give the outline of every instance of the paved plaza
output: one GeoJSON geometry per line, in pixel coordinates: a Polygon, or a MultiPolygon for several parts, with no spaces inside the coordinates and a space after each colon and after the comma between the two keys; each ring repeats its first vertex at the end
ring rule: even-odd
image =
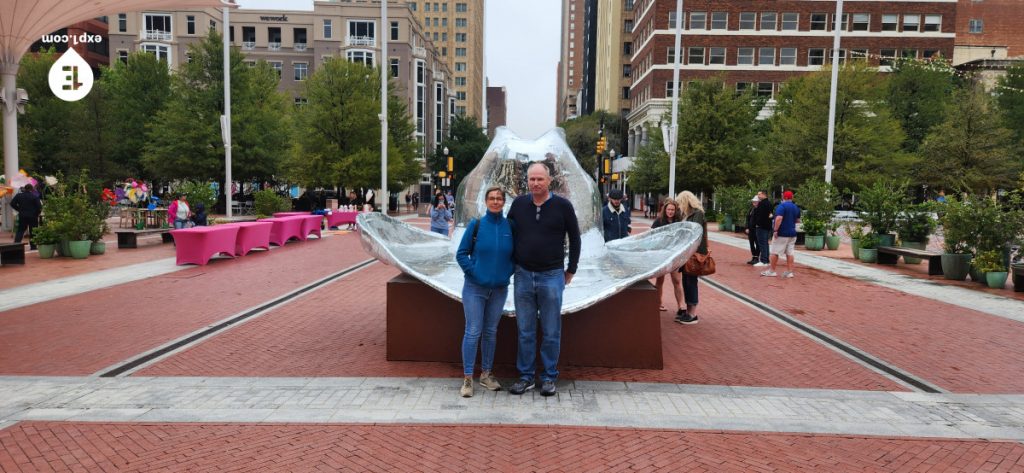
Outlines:
{"type": "MultiPolygon", "coordinates": [[[[458,364],[386,361],[385,283],[400,273],[363,252],[356,232],[330,231],[323,237],[233,259],[220,257],[206,266],[174,266],[174,248],[153,238],[128,251],[108,246],[108,255],[81,260],[42,260],[29,253],[27,265],[0,270],[0,471],[465,471],[1024,471],[1024,294],[928,277],[925,265],[888,267],[853,262],[848,247],[811,254],[799,252],[796,279],[764,278],[744,262],[750,257],[742,234],[709,232],[719,272],[702,281],[699,325],[674,324],[672,311],[660,313],[664,370],[564,366],[555,397],[479,391],[472,399],[457,396],[462,369],[458,364]]],[[[513,365],[497,365],[494,372],[508,386],[516,375],[513,365]]],[[[405,214],[403,220],[426,229],[427,219],[405,214]]],[[[638,218],[634,230],[646,231],[650,221],[638,218]]],[[[674,309],[670,291],[662,302],[674,309]]]]}

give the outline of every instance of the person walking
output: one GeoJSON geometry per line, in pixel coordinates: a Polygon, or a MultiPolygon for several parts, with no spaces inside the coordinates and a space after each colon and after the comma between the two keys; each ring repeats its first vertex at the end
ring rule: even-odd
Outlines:
{"type": "MultiPolygon", "coordinates": [[[[702,228],[701,240],[697,252],[703,255],[708,255],[707,232],[706,218],[703,207],[699,199],[690,190],[679,193],[676,200],[686,221],[699,224],[702,228]]],[[[696,310],[699,302],[698,291],[698,276],[685,273],[684,268],[679,268],[682,275],[682,286],[686,308],[677,310],[676,322],[682,324],[695,324],[699,322],[696,310]]]]}
{"type": "Polygon", "coordinates": [[[762,272],[761,276],[773,277],[777,276],[776,269],[779,257],[785,253],[787,269],[783,274],[782,278],[794,278],[794,271],[795,242],[797,237],[796,225],[800,220],[801,211],[793,202],[793,192],[788,190],[783,193],[783,201],[774,211],[775,216],[773,224],[773,239],[770,250],[770,268],[762,272]]]}
{"type": "Polygon", "coordinates": [[[186,228],[191,214],[190,207],[183,194],[178,193],[175,201],[172,202],[168,209],[168,221],[176,229],[181,229],[186,228]]]}
{"type": "Polygon", "coordinates": [[[450,210],[448,210],[443,198],[436,206],[431,209],[431,216],[430,231],[447,236],[449,232],[449,224],[452,220],[452,215],[450,210]]]}
{"type": "Polygon", "coordinates": [[[481,352],[481,375],[479,381],[480,386],[491,391],[501,390],[501,385],[492,375],[497,329],[507,296],[509,283],[514,270],[512,229],[509,222],[502,214],[505,201],[505,194],[500,187],[490,187],[485,194],[487,212],[484,216],[469,223],[463,236],[456,254],[456,259],[464,273],[464,284],[462,295],[466,324],[461,348],[464,371],[464,378],[460,393],[461,397],[472,397],[474,366],[478,344],[481,352]]]}
{"type": "Polygon", "coordinates": [[[757,238],[755,226],[755,215],[759,200],[758,194],[751,199],[751,207],[747,214],[745,232],[747,235],[752,258],[746,263],[749,265],[753,265],[757,263],[759,259],[759,249],[757,245],[757,238]]]}
{"type": "Polygon", "coordinates": [[[622,190],[614,189],[609,192],[608,204],[604,206],[602,211],[603,233],[605,242],[627,237],[631,232],[631,218],[629,212],[622,203],[623,195],[622,190]]]}
{"type": "MultiPolygon", "coordinates": [[[[651,230],[666,225],[682,221],[682,214],[679,209],[679,205],[675,201],[670,198],[666,198],[660,210],[651,226],[651,230]]],[[[684,299],[683,290],[681,285],[682,273],[678,271],[673,271],[669,274],[677,306],[677,314],[684,311],[684,299]]],[[[663,300],[663,288],[665,276],[663,275],[656,278],[656,286],[658,293],[658,298],[659,302],[663,300]]],[[[659,308],[660,311],[666,311],[666,307],[662,304],[659,308]]]]}
{"type": "Polygon", "coordinates": [[[14,243],[21,243],[26,232],[30,235],[30,243],[32,235],[32,229],[38,226],[39,217],[42,210],[42,203],[40,198],[36,193],[33,184],[26,184],[17,195],[14,196],[10,202],[10,206],[14,211],[18,212],[18,224],[14,239],[14,243]]]}
{"type": "Polygon", "coordinates": [[[754,216],[754,225],[759,253],[758,260],[754,265],[756,267],[764,267],[769,265],[769,252],[770,248],[769,243],[773,230],[771,214],[772,214],[772,208],[771,201],[768,196],[767,191],[763,190],[758,192],[759,201],[754,216]]]}
{"type": "Polygon", "coordinates": [[[508,216],[515,230],[514,247],[515,272],[514,277],[514,297],[518,334],[517,368],[521,377],[510,389],[510,393],[520,395],[535,387],[538,318],[542,334],[540,357],[543,365],[541,395],[552,396],[556,393],[557,365],[560,352],[561,312],[564,288],[570,283],[577,270],[581,251],[581,235],[575,211],[571,202],[550,192],[551,177],[549,169],[543,163],[535,162],[528,167],[527,178],[529,193],[516,198],[511,205],[508,216]],[[565,266],[565,243],[567,235],[569,244],[569,262],[565,266]]]}
{"type": "Polygon", "coordinates": [[[653,194],[649,193],[648,194],[645,201],[645,215],[644,213],[645,218],[649,218],[656,217],[658,213],[658,209],[656,208],[657,202],[653,194]]]}

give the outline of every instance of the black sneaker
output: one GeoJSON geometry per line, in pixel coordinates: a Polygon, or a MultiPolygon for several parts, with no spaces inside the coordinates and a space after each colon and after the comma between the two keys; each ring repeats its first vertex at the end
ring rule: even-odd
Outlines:
{"type": "Polygon", "coordinates": [[[540,392],[541,396],[554,396],[556,393],[556,386],[554,381],[550,380],[542,381],[542,386],[540,392]]]}
{"type": "Polygon", "coordinates": [[[757,257],[754,257],[745,264],[752,265],[756,264],[759,260],[757,257]]]}
{"type": "Polygon", "coordinates": [[[535,387],[535,382],[531,379],[520,379],[509,388],[510,394],[517,395],[521,395],[535,387]]]}
{"type": "Polygon", "coordinates": [[[699,317],[695,315],[691,315],[685,312],[681,317],[676,317],[675,322],[682,324],[695,324],[699,322],[699,317]]]}
{"type": "Polygon", "coordinates": [[[684,309],[678,309],[675,318],[676,322],[683,318],[687,316],[687,311],[684,309]]]}

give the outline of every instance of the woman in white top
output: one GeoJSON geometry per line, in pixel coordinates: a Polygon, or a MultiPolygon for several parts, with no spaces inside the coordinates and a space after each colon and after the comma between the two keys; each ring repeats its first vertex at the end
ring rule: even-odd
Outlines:
{"type": "Polygon", "coordinates": [[[175,229],[179,229],[186,228],[191,214],[189,205],[184,196],[185,195],[179,194],[174,202],[168,207],[168,219],[171,220],[175,229]]]}

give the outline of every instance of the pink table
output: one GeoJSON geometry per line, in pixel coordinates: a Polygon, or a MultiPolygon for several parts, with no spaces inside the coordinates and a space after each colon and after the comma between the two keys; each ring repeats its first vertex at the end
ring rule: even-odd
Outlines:
{"type": "Polygon", "coordinates": [[[272,231],[273,222],[258,221],[260,222],[237,222],[224,225],[237,226],[239,229],[236,240],[235,249],[236,256],[244,256],[254,248],[263,248],[269,250],[271,229],[272,231]]]}
{"type": "Polygon", "coordinates": [[[356,224],[356,218],[360,212],[344,212],[336,211],[329,215],[325,215],[328,228],[342,225],[343,224],[356,224]]]}
{"type": "Polygon", "coordinates": [[[296,238],[300,240],[305,240],[305,236],[302,231],[304,217],[291,216],[291,217],[270,218],[259,220],[259,222],[269,222],[273,224],[270,233],[269,242],[282,247],[286,242],[292,238],[296,238]]]}
{"type": "Polygon", "coordinates": [[[240,229],[236,226],[220,225],[212,227],[204,226],[174,230],[170,232],[175,241],[176,251],[176,265],[189,264],[205,265],[216,254],[225,253],[234,257],[236,238],[240,229]]]}
{"type": "Polygon", "coordinates": [[[321,231],[321,226],[323,219],[323,215],[303,215],[305,216],[286,217],[291,218],[302,219],[302,229],[301,227],[302,240],[305,240],[309,235],[314,234],[319,238],[322,238],[321,231]]]}
{"type": "Polygon", "coordinates": [[[293,216],[301,216],[310,215],[310,212],[290,211],[285,212],[275,212],[273,215],[274,218],[277,218],[293,216]]]}

